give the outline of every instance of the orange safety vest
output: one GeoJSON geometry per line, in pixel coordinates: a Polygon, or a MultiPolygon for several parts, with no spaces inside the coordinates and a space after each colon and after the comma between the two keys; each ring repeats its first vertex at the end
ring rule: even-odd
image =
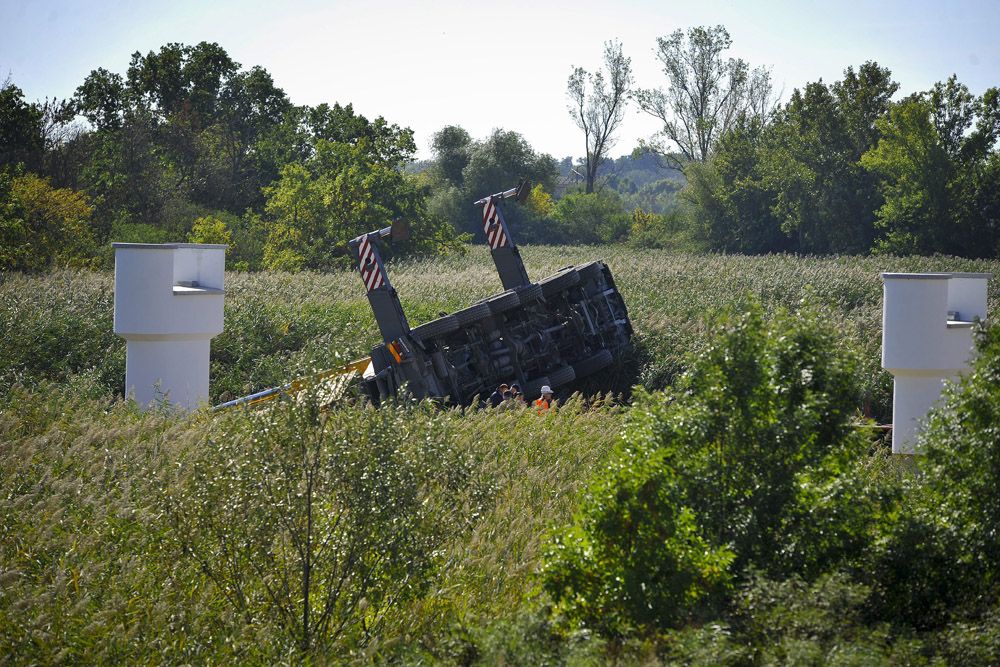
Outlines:
{"type": "Polygon", "coordinates": [[[537,408],[538,414],[541,414],[549,409],[552,401],[548,401],[542,398],[538,398],[534,403],[535,407],[537,408]]]}

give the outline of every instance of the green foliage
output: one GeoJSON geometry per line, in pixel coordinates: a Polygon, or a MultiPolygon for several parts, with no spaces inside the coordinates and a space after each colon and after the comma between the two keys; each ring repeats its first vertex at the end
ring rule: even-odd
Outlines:
{"type": "Polygon", "coordinates": [[[23,91],[8,80],[0,83],[0,169],[21,163],[36,164],[44,146],[43,113],[38,105],[25,103],[23,91]]]}
{"type": "Polygon", "coordinates": [[[556,537],[546,560],[545,586],[570,618],[604,633],[619,633],[630,627],[653,629],[675,626],[697,610],[699,602],[723,590],[729,578],[749,566],[785,573],[802,569],[802,557],[822,571],[850,551],[839,542],[853,539],[851,522],[827,515],[825,530],[801,531],[789,520],[798,506],[812,499],[809,479],[836,477],[864,444],[852,429],[851,418],[855,402],[852,361],[837,348],[832,328],[819,324],[810,312],[780,316],[765,326],[759,305],[728,323],[680,380],[675,391],[663,396],[639,393],[618,453],[585,501],[576,524],[565,535],[556,537]],[[794,541],[801,558],[789,558],[785,546],[794,541]]]}
{"type": "Polygon", "coordinates": [[[856,72],[850,67],[844,72],[844,79],[828,86],[820,82],[810,83],[801,92],[797,90],[766,135],[761,158],[763,184],[774,196],[772,210],[786,235],[794,239],[797,251],[813,253],[845,252],[860,253],[870,250],[874,236],[874,214],[881,203],[876,178],[865,171],[859,161],[863,153],[877,141],[879,134],[874,123],[888,112],[891,97],[898,88],[889,71],[873,62],[866,62],[856,72]]]}
{"type": "Polygon", "coordinates": [[[735,620],[740,630],[744,645],[753,646],[755,664],[837,665],[892,665],[899,664],[918,665],[939,664],[928,659],[928,651],[920,639],[904,634],[894,634],[886,624],[868,623],[866,608],[869,589],[842,572],[833,571],[809,583],[796,575],[780,581],[754,576],[738,594],[735,620]]]}
{"type": "Polygon", "coordinates": [[[158,479],[173,463],[174,446],[184,433],[160,414],[139,415],[107,396],[91,378],[80,376],[62,386],[42,382],[31,390],[19,388],[3,394],[0,410],[0,483],[6,491],[0,503],[0,556],[3,584],[0,588],[0,653],[16,662],[51,663],[61,661],[80,663],[144,662],[140,655],[171,656],[176,662],[191,661],[193,656],[209,654],[224,642],[211,636],[215,624],[208,614],[220,611],[196,580],[195,568],[175,557],[165,542],[162,510],[155,503],[158,479]]]}
{"type": "Polygon", "coordinates": [[[968,538],[974,540],[973,552],[979,554],[983,566],[989,569],[1000,583],[1000,545],[995,538],[1000,532],[1000,444],[995,435],[1000,419],[1000,328],[992,326],[977,331],[977,354],[970,373],[948,394],[943,408],[931,415],[924,438],[925,463],[921,464],[927,483],[947,504],[948,511],[957,512],[974,531],[968,538]]]}
{"type": "Polygon", "coordinates": [[[792,247],[771,210],[772,194],[762,183],[761,146],[765,129],[758,123],[749,122],[735,127],[720,139],[715,159],[708,163],[691,163],[684,169],[689,183],[680,194],[690,220],[691,236],[705,249],[733,252],[755,253],[788,250],[792,247]]]}
{"type": "MultiPolygon", "coordinates": [[[[482,239],[482,221],[472,203],[485,196],[511,188],[524,178],[552,193],[557,174],[555,160],[547,154],[537,154],[522,136],[516,132],[497,129],[485,140],[472,140],[464,129],[456,126],[447,126],[434,135],[435,166],[426,182],[430,190],[429,210],[449,221],[456,230],[472,234],[474,238],[482,239]]],[[[545,215],[530,207],[504,205],[505,220],[513,229],[516,241],[520,243],[552,243],[545,215]]]]}
{"type": "Polygon", "coordinates": [[[93,210],[84,194],[70,189],[52,187],[48,180],[34,174],[14,175],[4,169],[0,174],[0,270],[13,271],[37,271],[55,266],[86,266],[94,252],[94,243],[89,221],[93,210]]]}
{"type": "Polygon", "coordinates": [[[88,374],[99,380],[106,390],[121,391],[123,387],[125,354],[124,341],[113,333],[113,292],[111,276],[98,277],[93,274],[66,270],[50,272],[44,279],[17,275],[6,277],[0,288],[0,336],[5,343],[0,349],[0,395],[19,384],[30,386],[45,380],[67,381],[77,374],[88,374]]]}
{"type": "Polygon", "coordinates": [[[291,401],[282,401],[266,411],[235,415],[177,466],[178,483],[172,486],[167,502],[175,539],[183,553],[192,558],[233,609],[235,622],[285,639],[305,652],[344,644],[363,645],[380,632],[388,617],[424,592],[441,546],[460,525],[447,521],[463,493],[469,473],[468,462],[449,446],[441,417],[429,414],[415,421],[411,411],[387,407],[382,410],[345,409],[321,410],[321,388],[313,388],[291,401]]]}
{"type": "Polygon", "coordinates": [[[859,158],[880,138],[875,122],[887,113],[891,97],[898,87],[887,70],[870,61],[855,70],[849,66],[842,80],[829,85],[820,82],[808,83],[803,90],[795,90],[787,104],[766,123],[753,119],[735,123],[719,138],[716,151],[709,165],[692,164],[686,169],[689,185],[684,194],[694,232],[707,248],[735,252],[765,252],[783,250],[811,253],[862,253],[869,250],[875,237],[875,211],[881,204],[877,178],[863,168],[859,158]]]}
{"type": "Polygon", "coordinates": [[[519,179],[526,178],[535,184],[539,184],[551,191],[555,177],[555,160],[547,154],[537,154],[519,133],[497,129],[484,141],[474,143],[471,151],[468,164],[463,171],[463,184],[465,192],[474,199],[507,189],[515,185],[519,179]]]}
{"type": "Polygon", "coordinates": [[[195,219],[191,232],[188,235],[188,241],[193,243],[210,244],[229,244],[232,240],[232,234],[227,227],[225,221],[218,217],[208,216],[195,219]]]}
{"type": "Polygon", "coordinates": [[[631,214],[631,224],[627,238],[628,244],[634,247],[677,250],[681,250],[690,243],[679,214],[675,211],[667,214],[658,214],[645,211],[637,207],[631,214]]]}
{"type": "Polygon", "coordinates": [[[564,534],[555,536],[546,554],[543,574],[545,589],[558,602],[557,613],[565,615],[574,623],[611,637],[620,636],[636,629],[668,627],[687,620],[702,600],[728,584],[733,554],[727,547],[711,547],[703,536],[691,509],[681,506],[671,481],[655,459],[647,468],[634,458],[618,462],[605,478],[606,487],[598,490],[585,501],[584,515],[578,526],[564,534]]]}
{"type": "Polygon", "coordinates": [[[862,157],[862,164],[881,177],[885,203],[878,211],[878,224],[887,231],[878,249],[888,252],[926,253],[934,251],[967,256],[994,256],[1000,243],[994,230],[998,212],[995,195],[998,177],[996,144],[1000,131],[1000,91],[993,88],[977,99],[953,76],[945,83],[939,83],[928,93],[904,100],[877,122],[883,137],[862,157]]]}
{"type": "Polygon", "coordinates": [[[552,197],[544,188],[541,184],[536,184],[531,190],[526,204],[531,211],[536,215],[540,217],[549,217],[554,213],[555,207],[552,197]]]}
{"type": "Polygon", "coordinates": [[[471,137],[466,130],[458,126],[446,126],[433,135],[432,146],[435,158],[435,167],[444,181],[454,187],[462,187],[464,178],[463,173],[469,161],[473,142],[471,137]]]}
{"type": "Polygon", "coordinates": [[[610,243],[621,240],[628,234],[629,220],[623,209],[621,201],[612,190],[589,194],[579,193],[567,194],[556,203],[552,216],[556,223],[554,231],[556,236],[564,242],[589,244],[610,243]]]}
{"type": "Polygon", "coordinates": [[[881,615],[922,628],[940,627],[948,621],[954,607],[994,604],[1000,595],[1000,550],[996,537],[1000,530],[1000,443],[995,435],[1000,418],[1000,328],[990,327],[977,332],[977,354],[970,372],[956,385],[947,390],[943,404],[929,416],[927,428],[921,437],[920,484],[909,489],[906,503],[888,527],[872,564],[877,606],[881,615]]]}
{"type": "Polygon", "coordinates": [[[314,155],[304,164],[288,164],[282,170],[280,179],[264,190],[267,200],[266,211],[273,220],[264,249],[264,263],[267,268],[281,270],[296,270],[300,268],[330,268],[349,240],[363,233],[386,226],[394,219],[401,218],[409,223],[411,231],[410,249],[427,252],[456,247],[456,238],[444,221],[428,213],[425,204],[426,193],[392,164],[380,160],[376,152],[398,150],[382,144],[404,142],[403,150],[409,150],[410,134],[397,131],[395,137],[380,137],[374,145],[365,140],[354,143],[335,143],[322,139],[317,141],[314,155]]]}
{"type": "Polygon", "coordinates": [[[996,145],[1000,130],[1000,93],[991,89],[977,99],[953,77],[926,93],[911,96],[894,105],[890,100],[899,88],[888,70],[871,61],[856,69],[848,67],[842,79],[830,85],[815,81],[794,92],[788,102],[771,117],[736,120],[716,141],[711,160],[686,166],[687,185],[682,195],[691,235],[704,249],[738,252],[866,253],[928,254],[936,252],[971,257],[995,256],[1000,243],[994,233],[999,213],[996,179],[1000,171],[996,145]]]}

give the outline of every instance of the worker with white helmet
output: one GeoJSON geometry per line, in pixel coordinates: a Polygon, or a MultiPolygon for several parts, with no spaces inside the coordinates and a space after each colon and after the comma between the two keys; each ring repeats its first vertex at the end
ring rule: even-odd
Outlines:
{"type": "Polygon", "coordinates": [[[534,405],[539,415],[540,415],[547,411],[551,408],[553,400],[553,391],[547,384],[540,389],[541,397],[534,402],[534,405]]]}

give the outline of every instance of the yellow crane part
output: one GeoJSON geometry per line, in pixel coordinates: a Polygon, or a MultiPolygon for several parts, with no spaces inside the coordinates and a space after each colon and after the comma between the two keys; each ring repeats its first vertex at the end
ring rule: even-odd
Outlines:
{"type": "Polygon", "coordinates": [[[365,372],[371,361],[370,356],[350,362],[338,368],[322,371],[303,378],[299,378],[279,387],[275,387],[216,405],[211,409],[216,412],[239,406],[256,406],[274,399],[282,395],[294,394],[309,386],[313,386],[321,382],[365,372]]]}

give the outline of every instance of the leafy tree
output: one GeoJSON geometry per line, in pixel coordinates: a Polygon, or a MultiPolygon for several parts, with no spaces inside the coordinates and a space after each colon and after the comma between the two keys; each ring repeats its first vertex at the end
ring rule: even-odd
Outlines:
{"type": "Polygon", "coordinates": [[[551,195],[547,192],[541,184],[536,184],[531,190],[526,204],[531,211],[536,215],[540,217],[550,217],[555,211],[555,204],[551,195]]]}
{"type": "Polygon", "coordinates": [[[194,46],[172,43],[165,45],[157,52],[150,51],[145,55],[134,53],[126,76],[130,95],[139,106],[153,111],[165,119],[178,114],[186,116],[192,124],[203,126],[208,124],[218,111],[218,104],[227,80],[235,74],[239,67],[217,43],[202,42],[194,46]]]}
{"type": "MultiPolygon", "coordinates": [[[[465,212],[460,222],[460,228],[481,237],[483,225],[471,203],[482,197],[510,188],[524,177],[552,192],[557,173],[555,160],[549,154],[538,154],[519,133],[497,129],[486,140],[475,143],[471,151],[468,164],[463,171],[463,186],[460,191],[463,199],[457,209],[465,212]]],[[[524,225],[531,225],[524,207],[508,206],[505,213],[508,223],[519,229],[524,225]]],[[[551,242],[550,238],[538,242],[551,242]]]]}
{"type": "Polygon", "coordinates": [[[325,140],[334,144],[349,144],[357,146],[367,159],[398,169],[411,160],[416,149],[412,130],[389,123],[381,116],[372,121],[354,112],[352,104],[346,106],[321,104],[314,108],[305,110],[306,123],[313,141],[325,140]]]}
{"type": "Polygon", "coordinates": [[[945,83],[937,83],[932,91],[902,101],[876,124],[882,136],[877,145],[862,156],[862,164],[880,177],[884,204],[878,211],[878,225],[886,231],[877,248],[899,253],[924,253],[939,252],[968,256],[993,256],[1000,247],[1000,211],[997,206],[997,139],[1000,132],[1000,92],[993,87],[977,99],[953,76],[945,83]]]}
{"type": "MultiPolygon", "coordinates": [[[[339,251],[351,239],[363,233],[385,226],[393,219],[402,218],[411,225],[410,249],[427,252],[455,247],[456,239],[448,224],[427,212],[425,192],[392,165],[379,160],[380,152],[372,150],[368,139],[361,138],[353,143],[337,143],[323,139],[316,140],[313,156],[303,164],[294,163],[285,166],[278,181],[265,189],[267,200],[266,211],[273,221],[264,252],[265,265],[271,268],[329,268],[343,253],[339,251]]],[[[402,141],[410,141],[408,131],[400,136],[402,141]]]]}
{"type": "Polygon", "coordinates": [[[0,168],[25,162],[30,166],[37,164],[44,146],[43,141],[43,113],[39,106],[25,102],[22,90],[8,80],[0,84],[0,168]]]}
{"type": "Polygon", "coordinates": [[[663,122],[662,138],[654,138],[648,145],[680,167],[683,163],[668,150],[674,145],[684,161],[705,161],[709,159],[720,137],[741,119],[754,118],[763,121],[769,116],[772,105],[772,86],[769,72],[762,68],[751,69],[743,59],[724,59],[722,53],[731,46],[732,41],[727,30],[722,25],[713,27],[694,27],[685,32],[678,30],[669,36],[657,38],[657,54],[668,82],[666,89],[639,89],[636,98],[641,110],[663,122]]]}
{"type": "Polygon", "coordinates": [[[270,74],[260,66],[234,73],[219,94],[217,121],[201,133],[199,145],[203,153],[198,160],[199,178],[195,198],[212,208],[224,209],[239,214],[248,208],[260,211],[263,203],[262,187],[274,181],[283,165],[304,158],[307,153],[307,138],[301,126],[302,109],[294,108],[282,89],[276,86],[270,74]]]}
{"type": "MultiPolygon", "coordinates": [[[[224,210],[239,214],[249,207],[259,209],[263,203],[261,188],[273,180],[284,163],[301,156],[301,115],[293,116],[291,104],[266,71],[258,67],[244,72],[217,44],[203,43],[193,46],[169,43],[157,52],[134,54],[126,77],[100,69],[92,71],[74,95],[74,105],[96,130],[73,140],[89,157],[81,167],[81,184],[96,197],[99,236],[104,239],[115,221],[171,226],[170,210],[187,202],[203,209],[224,210]]],[[[192,217],[181,228],[170,233],[185,234],[192,217]]]]}
{"type": "Polygon", "coordinates": [[[446,126],[433,135],[432,146],[436,167],[444,181],[453,186],[460,188],[463,184],[463,171],[468,164],[473,143],[471,138],[467,131],[458,126],[446,126]]]}
{"type": "Polygon", "coordinates": [[[829,85],[816,81],[793,93],[788,103],[774,114],[769,125],[751,118],[738,121],[720,139],[711,162],[703,166],[692,162],[686,170],[689,186],[682,195],[689,208],[693,234],[708,248],[739,252],[792,251],[814,253],[857,253],[869,251],[875,236],[875,212],[882,202],[878,178],[860,164],[860,158],[880,137],[875,121],[888,112],[890,99],[898,87],[888,70],[868,61],[856,71],[849,66],[842,80],[829,85]]]}
{"type": "Polygon", "coordinates": [[[517,183],[519,178],[527,178],[532,182],[552,191],[556,174],[555,160],[547,154],[537,154],[519,133],[497,129],[486,140],[476,143],[471,153],[469,161],[463,172],[463,185],[467,195],[478,198],[506,189],[517,183]]]}
{"type": "Polygon", "coordinates": [[[891,97],[898,88],[889,71],[869,61],[856,72],[849,66],[843,80],[828,86],[820,82],[810,83],[801,91],[797,90],[766,132],[762,148],[761,175],[765,188],[775,194],[772,210],[781,223],[782,231],[794,240],[797,251],[812,253],[863,253],[871,247],[874,236],[874,212],[881,203],[877,180],[859,164],[860,156],[876,142],[879,134],[873,123],[888,111],[891,97]]]}
{"type": "Polygon", "coordinates": [[[589,73],[582,68],[576,67],[568,80],[567,90],[571,103],[568,108],[577,127],[583,131],[585,142],[585,193],[594,192],[594,184],[599,166],[615,143],[614,134],[622,123],[632,84],[631,60],[623,55],[621,43],[607,42],[604,48],[604,71],[589,73]]]}
{"type": "Polygon", "coordinates": [[[0,170],[0,270],[36,271],[48,268],[54,264],[73,265],[85,264],[94,253],[93,238],[89,225],[89,219],[93,210],[84,194],[72,190],[53,188],[47,180],[34,174],[12,175],[8,170],[0,170]]]}
{"type": "Polygon", "coordinates": [[[126,112],[129,106],[124,79],[120,74],[110,72],[102,67],[90,72],[90,73],[76,91],[74,97],[79,112],[98,130],[118,130],[124,124],[126,112]]]}
{"type": "Polygon", "coordinates": [[[708,163],[690,163],[685,170],[689,182],[679,196],[686,208],[692,238],[703,248],[730,252],[761,253],[788,250],[792,247],[773,212],[774,194],[763,180],[762,153],[761,146],[766,129],[759,122],[751,120],[740,124],[722,137],[714,158],[708,163]]]}

